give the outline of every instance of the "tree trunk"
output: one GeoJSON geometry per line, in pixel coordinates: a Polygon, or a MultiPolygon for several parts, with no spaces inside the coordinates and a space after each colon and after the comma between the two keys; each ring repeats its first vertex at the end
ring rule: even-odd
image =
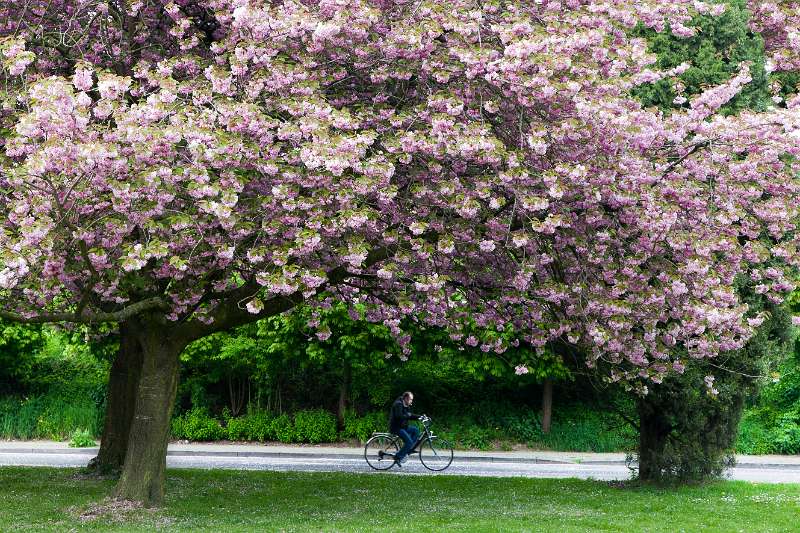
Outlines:
{"type": "Polygon", "coordinates": [[[89,468],[100,474],[118,473],[122,467],[126,453],[130,429],[133,418],[136,397],[142,365],[142,351],[137,338],[132,332],[132,324],[125,322],[120,324],[119,350],[111,367],[108,386],[104,426],[99,453],[89,464],[89,468]]]}
{"type": "Polygon", "coordinates": [[[552,414],[553,386],[552,380],[546,379],[543,384],[542,403],[542,422],[541,427],[544,434],[550,433],[552,414]]]}
{"type": "Polygon", "coordinates": [[[228,375],[227,380],[228,384],[231,413],[231,417],[236,417],[240,414],[245,402],[245,396],[249,387],[249,378],[242,378],[228,375]]]}
{"type": "Polygon", "coordinates": [[[142,350],[143,361],[125,459],[121,476],[116,487],[115,495],[120,498],[142,502],[146,507],[159,506],[163,503],[167,445],[171,419],[178,382],[179,356],[186,343],[170,337],[169,327],[153,318],[142,321],[135,333],[142,350]]]}
{"type": "Polygon", "coordinates": [[[337,410],[337,421],[339,430],[344,430],[344,421],[347,404],[347,396],[348,398],[352,371],[350,361],[344,360],[344,366],[342,380],[340,387],[340,391],[337,410]]]}
{"type": "Polygon", "coordinates": [[[662,477],[661,458],[671,427],[665,416],[651,405],[644,399],[639,399],[639,425],[640,435],[638,457],[639,480],[650,482],[659,482],[662,477]]]}

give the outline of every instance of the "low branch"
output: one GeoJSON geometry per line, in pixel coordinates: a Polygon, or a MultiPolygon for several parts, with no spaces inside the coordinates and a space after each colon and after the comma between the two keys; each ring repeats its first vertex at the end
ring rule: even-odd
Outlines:
{"type": "Polygon", "coordinates": [[[61,313],[39,314],[31,317],[27,317],[21,314],[0,310],[0,318],[20,323],[35,324],[67,322],[68,323],[95,324],[109,322],[120,322],[147,311],[168,309],[168,305],[161,297],[153,297],[132,304],[118,311],[99,313],[61,313]]]}
{"type": "MultiPolygon", "coordinates": [[[[223,301],[219,303],[213,315],[214,321],[209,325],[195,319],[179,325],[175,334],[192,341],[216,332],[228,330],[252,322],[280,314],[293,308],[305,301],[302,292],[298,291],[288,295],[281,295],[275,296],[264,302],[264,308],[260,313],[254,314],[239,306],[243,300],[253,296],[261,288],[253,279],[242,286],[226,294],[223,301]]],[[[317,288],[317,294],[329,287],[341,284],[353,275],[346,266],[342,265],[327,271],[327,281],[321,286],[317,288]]],[[[361,268],[368,268],[393,256],[397,250],[397,246],[382,246],[371,250],[361,268]]]]}

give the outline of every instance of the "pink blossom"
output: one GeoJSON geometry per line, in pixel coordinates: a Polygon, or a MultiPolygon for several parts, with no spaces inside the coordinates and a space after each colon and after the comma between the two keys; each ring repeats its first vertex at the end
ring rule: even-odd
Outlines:
{"type": "Polygon", "coordinates": [[[246,308],[249,313],[254,314],[258,314],[263,310],[264,306],[262,301],[258,298],[253,298],[246,304],[246,308]]]}
{"type": "Polygon", "coordinates": [[[496,246],[494,242],[490,240],[484,240],[482,241],[481,241],[479,246],[482,252],[490,252],[494,250],[496,246]]]}
{"type": "Polygon", "coordinates": [[[76,89],[80,91],[88,91],[92,89],[93,85],[93,70],[87,66],[78,66],[75,70],[72,80],[76,89]]]}

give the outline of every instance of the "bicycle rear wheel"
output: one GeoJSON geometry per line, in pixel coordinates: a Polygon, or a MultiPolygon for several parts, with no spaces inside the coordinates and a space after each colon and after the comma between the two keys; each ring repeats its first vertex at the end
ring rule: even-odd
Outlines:
{"type": "Polygon", "coordinates": [[[366,442],[364,450],[364,457],[371,468],[378,470],[389,470],[394,464],[395,456],[399,450],[398,441],[398,437],[388,434],[376,434],[366,442]]]}
{"type": "Polygon", "coordinates": [[[453,459],[453,446],[447,441],[434,436],[422,442],[420,448],[420,459],[423,465],[428,469],[434,471],[440,471],[449,467],[453,459]]]}

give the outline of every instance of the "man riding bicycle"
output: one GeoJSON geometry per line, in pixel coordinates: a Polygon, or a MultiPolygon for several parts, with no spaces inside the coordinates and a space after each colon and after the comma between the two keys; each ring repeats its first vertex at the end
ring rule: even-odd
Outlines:
{"type": "Polygon", "coordinates": [[[412,419],[416,420],[420,419],[420,415],[413,414],[410,410],[414,397],[412,392],[407,391],[395,400],[390,411],[389,432],[398,435],[405,443],[403,447],[397,454],[395,458],[396,465],[401,466],[407,459],[407,455],[419,436],[419,429],[415,426],[409,426],[408,421],[412,419]]]}

